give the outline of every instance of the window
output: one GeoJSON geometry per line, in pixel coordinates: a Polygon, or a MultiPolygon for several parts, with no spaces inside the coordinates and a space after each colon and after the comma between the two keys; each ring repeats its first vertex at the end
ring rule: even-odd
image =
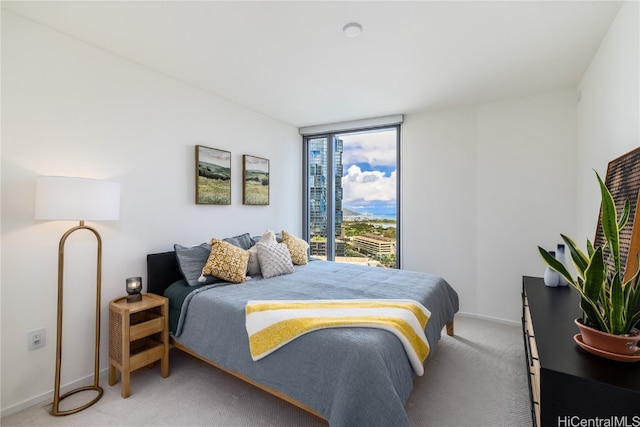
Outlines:
{"type": "Polygon", "coordinates": [[[360,263],[365,265],[392,268],[399,268],[398,240],[399,236],[399,184],[398,180],[400,124],[390,126],[374,127],[322,133],[304,136],[304,156],[305,184],[304,213],[305,226],[312,256],[340,262],[360,263]]]}

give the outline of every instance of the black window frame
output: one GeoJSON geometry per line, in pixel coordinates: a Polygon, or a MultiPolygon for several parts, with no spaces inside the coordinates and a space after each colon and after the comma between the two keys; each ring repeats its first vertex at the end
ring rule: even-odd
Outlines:
{"type": "MultiPolygon", "coordinates": [[[[303,135],[302,163],[303,167],[303,238],[310,243],[310,193],[309,178],[310,174],[309,155],[309,140],[322,138],[326,138],[327,144],[327,159],[332,159],[330,169],[326,172],[327,198],[327,219],[326,230],[335,229],[335,211],[334,207],[335,201],[335,148],[334,139],[340,135],[361,132],[374,132],[395,129],[396,133],[396,247],[396,269],[401,269],[402,264],[401,249],[401,172],[401,123],[362,127],[309,134],[303,135]]],[[[335,261],[335,232],[326,234],[326,254],[327,260],[335,261]]]]}

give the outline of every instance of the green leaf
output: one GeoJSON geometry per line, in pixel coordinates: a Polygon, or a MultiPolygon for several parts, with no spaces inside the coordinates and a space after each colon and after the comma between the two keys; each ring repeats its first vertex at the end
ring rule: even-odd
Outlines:
{"type": "Polygon", "coordinates": [[[607,331],[607,326],[605,320],[600,311],[596,300],[590,299],[584,294],[584,280],[578,276],[575,282],[568,282],[572,287],[578,291],[581,296],[580,306],[583,312],[583,322],[586,324],[590,324],[601,330],[607,331]]]}
{"type": "Polygon", "coordinates": [[[582,297],[580,303],[580,307],[583,311],[583,321],[586,325],[590,323],[595,327],[603,331],[607,331],[607,326],[605,321],[594,302],[582,297]]]}
{"type": "Polygon", "coordinates": [[[630,212],[630,203],[628,198],[627,200],[626,198],[624,207],[619,219],[618,220],[618,228],[619,230],[623,229],[626,225],[628,221],[630,212]]]}
{"type": "Polygon", "coordinates": [[[574,241],[561,233],[561,237],[565,243],[569,250],[570,255],[577,270],[583,278],[584,276],[584,272],[587,267],[589,259],[583,252],[578,249],[574,241]]]}
{"type": "Polygon", "coordinates": [[[595,251],[594,247],[592,243],[588,238],[587,240],[587,254],[589,258],[592,256],[595,251]]]}
{"type": "Polygon", "coordinates": [[[608,317],[611,333],[618,335],[625,333],[624,328],[625,328],[625,324],[623,316],[626,314],[624,308],[624,292],[619,272],[616,272],[610,283],[610,312],[608,313],[608,317]]]}
{"type": "Polygon", "coordinates": [[[638,312],[631,320],[629,323],[631,326],[629,326],[627,334],[629,332],[630,332],[633,327],[640,322],[640,312],[638,312]]]}
{"type": "Polygon", "coordinates": [[[601,223],[602,229],[606,238],[609,249],[614,260],[615,270],[620,271],[619,237],[619,231],[616,216],[616,212],[615,203],[611,194],[596,171],[596,175],[600,186],[602,203],[601,201],[601,223]]]}
{"type": "Polygon", "coordinates": [[[584,291],[585,297],[589,300],[595,302],[597,301],[604,286],[606,278],[606,265],[605,267],[602,248],[598,247],[591,258],[588,266],[585,270],[584,291]]]}

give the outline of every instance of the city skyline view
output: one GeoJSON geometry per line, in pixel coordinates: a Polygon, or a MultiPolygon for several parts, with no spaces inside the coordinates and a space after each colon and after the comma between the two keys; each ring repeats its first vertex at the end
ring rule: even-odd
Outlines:
{"type": "Polygon", "coordinates": [[[396,229],[397,213],[396,209],[397,139],[397,128],[317,136],[308,140],[309,176],[309,227],[311,256],[327,256],[341,262],[356,262],[375,267],[397,268],[396,247],[397,240],[396,229]],[[331,175],[335,177],[335,194],[329,196],[328,179],[331,175]],[[334,197],[332,207],[328,206],[328,197],[334,197]],[[328,251],[327,244],[331,244],[332,250],[328,251]],[[327,209],[333,209],[332,215],[327,209]]]}
{"type": "Polygon", "coordinates": [[[390,129],[381,131],[344,134],[338,136],[343,142],[343,151],[342,160],[344,168],[344,174],[342,178],[343,196],[343,207],[358,213],[388,219],[396,219],[396,175],[397,171],[396,158],[396,129],[390,129]]]}

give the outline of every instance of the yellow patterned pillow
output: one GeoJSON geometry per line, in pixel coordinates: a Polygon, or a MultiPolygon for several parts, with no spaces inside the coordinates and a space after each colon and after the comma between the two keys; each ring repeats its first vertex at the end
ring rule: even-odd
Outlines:
{"type": "Polygon", "coordinates": [[[288,233],[283,230],[282,233],[282,242],[285,243],[290,252],[293,264],[298,265],[303,265],[307,264],[308,260],[308,255],[307,255],[309,246],[307,242],[295,236],[288,233]]]}
{"type": "Polygon", "coordinates": [[[211,241],[211,251],[207,261],[202,271],[202,274],[198,280],[200,282],[206,282],[205,276],[211,275],[232,283],[241,283],[245,281],[249,256],[249,252],[234,245],[224,241],[213,238],[211,241]]]}

